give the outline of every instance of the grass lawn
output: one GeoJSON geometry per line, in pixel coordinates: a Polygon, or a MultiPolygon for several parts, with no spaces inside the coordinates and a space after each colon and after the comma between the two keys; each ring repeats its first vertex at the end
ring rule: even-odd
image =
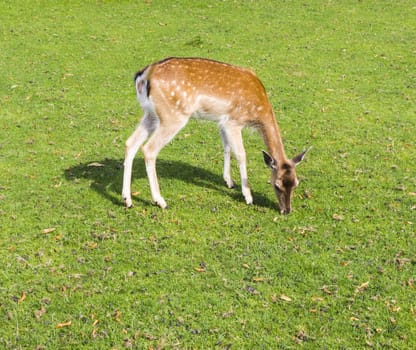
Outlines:
{"type": "MultiPolygon", "coordinates": [[[[416,349],[416,30],[416,6],[414,1],[157,1],[20,1],[0,1],[0,348],[5,349],[405,349],[416,349]],[[170,208],[166,211],[152,205],[141,154],[134,163],[132,190],[135,207],[127,211],[121,201],[124,143],[141,117],[132,79],[135,72],[151,62],[170,56],[202,56],[254,69],[266,87],[280,126],[288,156],[294,156],[310,145],[314,147],[297,170],[301,183],[296,191],[291,215],[281,216],[276,209],[276,198],[268,182],[269,172],[263,163],[261,150],[265,148],[258,134],[248,129],[244,134],[254,206],[246,206],[239,187],[227,190],[222,181],[222,146],[216,124],[194,120],[159,154],[158,169],[161,191],[170,208]]],[[[233,161],[234,179],[240,177],[233,161]]]]}

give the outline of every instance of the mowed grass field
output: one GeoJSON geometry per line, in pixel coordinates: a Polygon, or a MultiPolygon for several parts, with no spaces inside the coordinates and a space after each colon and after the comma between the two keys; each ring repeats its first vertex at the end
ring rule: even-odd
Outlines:
{"type": "Polygon", "coordinates": [[[412,1],[104,1],[21,1],[0,1],[0,348],[7,349],[416,349],[416,102],[416,4],[412,1]],[[288,156],[314,146],[297,170],[301,182],[293,202],[293,214],[280,216],[261,153],[265,147],[256,132],[247,130],[244,134],[254,205],[247,207],[241,194],[237,164],[232,162],[236,188],[227,190],[222,181],[222,146],[216,124],[192,120],[161,153],[157,162],[161,190],[170,208],[166,211],[152,205],[141,153],[135,160],[132,185],[134,208],[126,210],[121,201],[124,144],[141,117],[132,80],[135,72],[152,62],[170,56],[206,57],[254,69],[264,83],[278,119],[288,156]]]}

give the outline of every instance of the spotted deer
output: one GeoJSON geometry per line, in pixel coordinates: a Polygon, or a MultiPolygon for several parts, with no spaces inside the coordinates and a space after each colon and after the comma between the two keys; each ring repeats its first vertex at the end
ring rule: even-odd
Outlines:
{"type": "Polygon", "coordinates": [[[246,155],[242,138],[242,128],[247,127],[257,128],[262,136],[268,152],[263,151],[264,162],[271,170],[271,183],[278,199],[281,214],[288,214],[291,210],[291,200],[294,189],[299,185],[295,168],[304,158],[306,151],[291,159],[287,159],[275,116],[263,85],[252,71],[225,63],[201,58],[168,58],[149,65],[136,74],[135,83],[138,100],[144,113],[139,125],[126,142],[122,196],[126,207],[132,207],[131,188],[131,180],[133,160],[141,145],[148,139],[142,148],[148,178],[153,201],[162,208],[166,208],[167,204],[160,192],[156,171],[156,158],[161,150],[187,123],[191,117],[208,119],[218,123],[224,150],[224,160],[223,175],[226,185],[230,188],[235,187],[230,171],[231,151],[236,156],[240,171],[242,192],[247,204],[252,204],[253,200],[248,181],[246,166],[246,155]]]}

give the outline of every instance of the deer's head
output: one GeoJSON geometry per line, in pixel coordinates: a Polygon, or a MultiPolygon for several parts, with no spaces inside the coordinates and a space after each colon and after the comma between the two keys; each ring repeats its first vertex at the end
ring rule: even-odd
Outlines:
{"type": "Polygon", "coordinates": [[[264,163],[271,169],[271,183],[276,194],[279,204],[281,214],[289,214],[291,211],[291,201],[294,190],[299,184],[296,174],[296,165],[300,163],[304,158],[307,150],[292,159],[289,159],[280,163],[263,150],[264,163]]]}

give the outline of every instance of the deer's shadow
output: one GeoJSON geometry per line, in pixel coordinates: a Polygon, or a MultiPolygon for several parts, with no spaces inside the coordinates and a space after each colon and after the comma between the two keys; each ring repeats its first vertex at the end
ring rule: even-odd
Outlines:
{"type": "MultiPolygon", "coordinates": [[[[94,161],[83,163],[67,168],[64,172],[65,178],[69,181],[79,181],[79,179],[87,179],[91,181],[90,187],[106,199],[117,205],[123,205],[121,198],[121,194],[123,175],[123,160],[106,158],[99,161],[94,161]]],[[[161,185],[162,193],[169,203],[169,188],[163,185],[163,179],[176,179],[199,187],[212,189],[230,197],[237,201],[244,201],[240,186],[237,185],[234,189],[228,189],[225,185],[222,176],[214,173],[206,169],[200,168],[184,162],[158,159],[157,164],[158,177],[161,185]]],[[[132,179],[147,178],[144,162],[142,158],[136,158],[134,162],[132,179]]],[[[267,208],[276,208],[276,204],[264,195],[252,191],[255,205],[267,208]]],[[[146,198],[133,196],[133,202],[141,202],[145,205],[151,205],[151,198],[146,198]]]]}

